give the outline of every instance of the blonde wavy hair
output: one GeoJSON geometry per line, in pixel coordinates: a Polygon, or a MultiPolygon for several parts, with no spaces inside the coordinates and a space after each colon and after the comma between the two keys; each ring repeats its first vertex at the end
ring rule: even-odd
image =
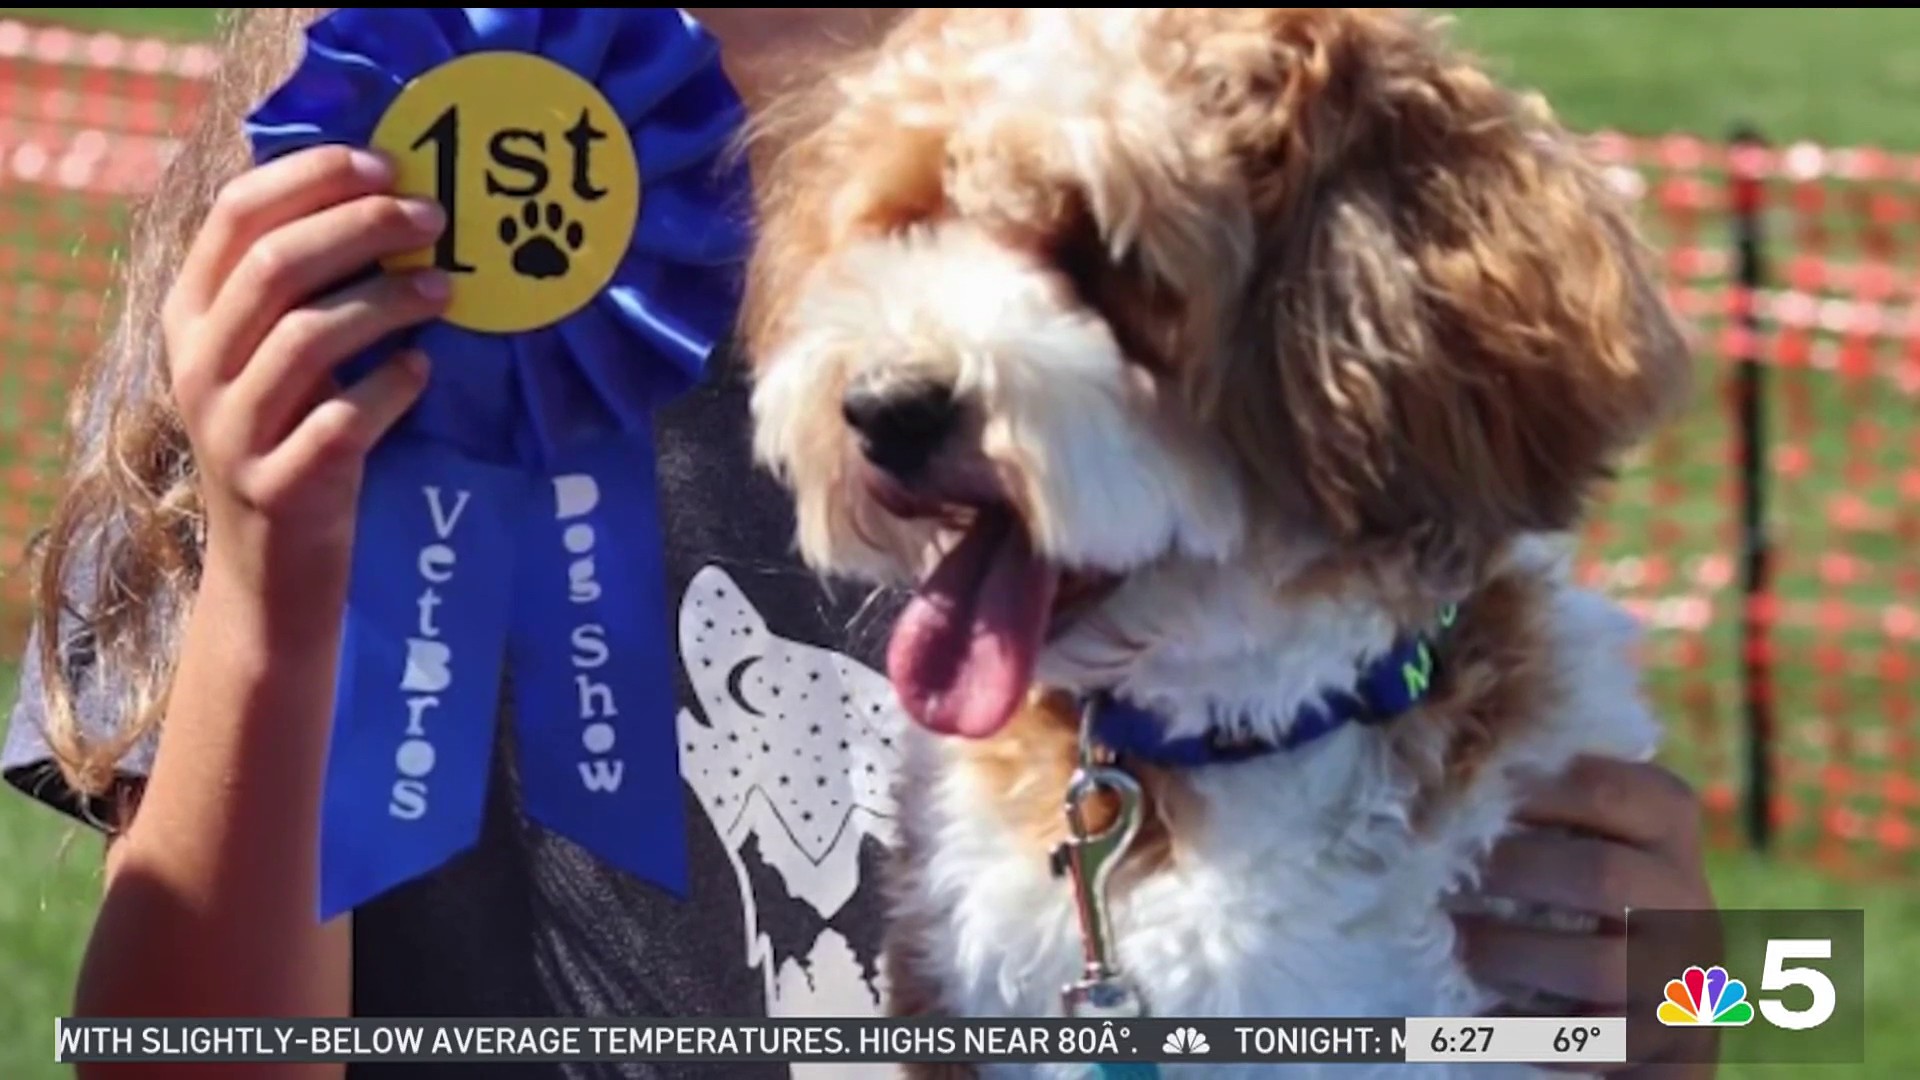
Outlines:
{"type": "Polygon", "coordinates": [[[226,9],[221,18],[219,67],[182,148],[151,193],[135,210],[129,248],[116,273],[117,306],[111,331],[82,374],[69,416],[67,483],[33,551],[35,612],[48,744],[69,787],[88,799],[108,793],[125,754],[156,731],[165,710],[183,619],[199,582],[204,512],[189,442],[169,392],[159,312],[181,261],[223,184],[252,165],[242,119],[290,69],[300,53],[302,28],[327,9],[226,9]],[[83,655],[114,722],[109,733],[82,725],[75,655],[83,655]]]}

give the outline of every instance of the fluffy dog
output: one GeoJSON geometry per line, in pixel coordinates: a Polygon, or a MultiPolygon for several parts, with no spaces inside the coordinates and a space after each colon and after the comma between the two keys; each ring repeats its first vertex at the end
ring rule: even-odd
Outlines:
{"type": "Polygon", "coordinates": [[[923,9],[772,114],[784,149],[759,178],[760,228],[745,317],[757,454],[794,492],[799,550],[823,575],[912,590],[889,649],[889,678],[922,731],[906,760],[889,963],[896,1013],[1057,1016],[1062,986],[1080,975],[1081,939],[1069,884],[1050,869],[1083,707],[1122,711],[1126,720],[1093,728],[1145,790],[1145,823],[1110,889],[1118,960],[1156,1015],[1469,1015],[1494,1001],[1460,966],[1445,902],[1507,828],[1521,781],[1561,769],[1579,752],[1646,757],[1658,733],[1637,692],[1630,619],[1569,581],[1563,551],[1591,491],[1684,393],[1686,349],[1625,208],[1540,101],[1502,88],[1419,15],[1384,9],[923,9]]]}

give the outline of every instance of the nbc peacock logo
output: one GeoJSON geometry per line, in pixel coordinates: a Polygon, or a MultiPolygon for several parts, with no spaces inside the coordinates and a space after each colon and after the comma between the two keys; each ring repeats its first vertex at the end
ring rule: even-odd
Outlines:
{"type": "Polygon", "coordinates": [[[1658,1005],[1657,1017],[1666,1026],[1695,1026],[1736,1027],[1749,1025],[1754,1020],[1754,1007],[1746,998],[1746,985],[1739,979],[1730,977],[1723,967],[1716,965],[1704,970],[1697,966],[1688,967],[1681,978],[1669,980],[1665,988],[1665,1000],[1658,1005]]]}
{"type": "Polygon", "coordinates": [[[1177,1027],[1168,1033],[1163,1043],[1162,1052],[1169,1055],[1207,1054],[1210,1050],[1209,1042],[1205,1034],[1191,1026],[1177,1027]]]}

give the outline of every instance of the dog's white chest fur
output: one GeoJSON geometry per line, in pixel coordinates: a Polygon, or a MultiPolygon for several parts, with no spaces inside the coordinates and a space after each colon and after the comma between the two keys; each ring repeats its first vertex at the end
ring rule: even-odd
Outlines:
{"type": "MultiPolygon", "coordinates": [[[[1569,590],[1558,604],[1550,648],[1571,692],[1558,716],[1545,717],[1500,752],[1469,792],[1417,830],[1410,818],[1419,794],[1416,780],[1381,730],[1353,724],[1296,751],[1200,771],[1190,778],[1202,812],[1180,831],[1173,863],[1116,897],[1111,908],[1118,961],[1156,1015],[1260,1017],[1471,1016],[1496,1003],[1493,995],[1473,982],[1456,957],[1456,936],[1444,895],[1474,878],[1480,856],[1509,826],[1519,774],[1556,771],[1580,751],[1639,757],[1651,749],[1654,727],[1631,691],[1631,669],[1621,651],[1630,630],[1618,612],[1599,599],[1569,590]]],[[[920,734],[909,742],[901,800],[905,830],[918,838],[918,864],[902,877],[893,916],[938,938],[915,943],[943,1007],[954,1015],[1060,1016],[1060,992],[1081,970],[1081,939],[1067,882],[1053,877],[1030,836],[1017,833],[942,740],[920,734]]],[[[986,1076],[1081,1076],[1084,1067],[987,1068],[986,1076]]],[[[1191,1075],[1262,1075],[1278,1067],[1188,1066],[1191,1075]]],[[[1457,1075],[1490,1076],[1498,1067],[1452,1066],[1457,1075]]],[[[1343,1064],[1339,1076],[1366,1075],[1366,1069],[1343,1064]]],[[[1313,1070],[1288,1065],[1286,1076],[1311,1075],[1313,1070]]]]}
{"type": "MultiPolygon", "coordinates": [[[[1351,727],[1293,755],[1220,768],[1199,784],[1210,818],[1196,834],[1184,834],[1176,863],[1116,900],[1112,916],[1119,963],[1159,1016],[1314,1016],[1472,1015],[1487,1003],[1453,960],[1453,930],[1438,901],[1451,868],[1438,852],[1411,844],[1400,815],[1409,795],[1391,778],[1377,733],[1351,727]],[[1337,792],[1342,777],[1355,783],[1337,792]]],[[[1013,1016],[1061,1015],[1060,990],[1081,971],[1081,941],[1068,887],[1034,857],[1031,842],[998,825],[962,773],[937,768],[943,750],[922,737],[909,752],[909,791],[919,776],[933,781],[908,807],[933,839],[919,889],[903,902],[933,908],[948,938],[927,946],[951,1008],[964,1015],[1013,1016]]],[[[1022,1069],[1007,1069],[983,1075],[1022,1076],[1022,1069]]],[[[1193,1067],[1218,1076],[1221,1066],[1193,1067]]]]}

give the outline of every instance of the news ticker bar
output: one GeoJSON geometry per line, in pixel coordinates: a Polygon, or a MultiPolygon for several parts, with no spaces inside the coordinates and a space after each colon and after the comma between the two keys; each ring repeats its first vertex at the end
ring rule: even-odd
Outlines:
{"type": "Polygon", "coordinates": [[[251,1063],[716,1062],[909,1062],[1400,1063],[1482,1061],[1492,1063],[1619,1063],[1625,1061],[1626,1035],[1623,1018],[1528,1018],[1305,1019],[976,1020],[896,1019],[386,1019],[176,1019],[56,1020],[56,1063],[107,1062],[251,1063]]]}

